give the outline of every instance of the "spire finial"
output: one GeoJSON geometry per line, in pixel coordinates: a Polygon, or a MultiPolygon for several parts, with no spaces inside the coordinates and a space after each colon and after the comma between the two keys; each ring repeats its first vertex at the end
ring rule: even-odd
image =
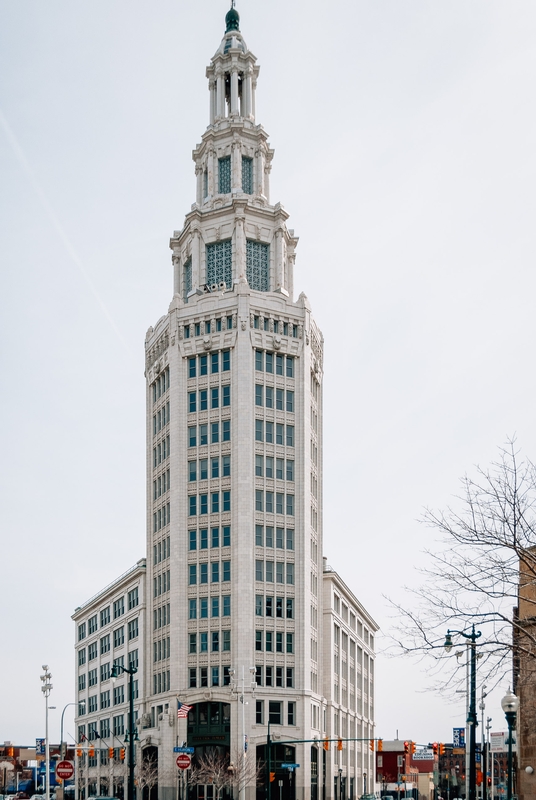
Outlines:
{"type": "Polygon", "coordinates": [[[227,13],[225,18],[226,26],[226,33],[234,30],[239,31],[239,15],[235,7],[235,0],[231,0],[231,8],[227,13]]]}

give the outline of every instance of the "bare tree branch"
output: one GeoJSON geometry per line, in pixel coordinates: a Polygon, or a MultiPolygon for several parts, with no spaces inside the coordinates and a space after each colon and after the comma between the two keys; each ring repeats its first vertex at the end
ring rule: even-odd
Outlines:
{"type": "Polygon", "coordinates": [[[536,467],[531,461],[521,459],[513,437],[499,451],[499,457],[487,471],[477,466],[475,478],[465,475],[461,481],[462,491],[455,505],[443,511],[425,510],[422,521],[440,534],[441,549],[427,551],[431,565],[422,570],[423,582],[417,589],[406,589],[413,596],[412,609],[390,601],[397,621],[391,634],[391,652],[432,656],[437,664],[437,676],[447,656],[442,647],[447,629],[465,630],[472,625],[482,629],[483,637],[478,647],[481,660],[479,671],[488,680],[498,680],[511,669],[513,651],[517,658],[530,657],[536,670],[536,625],[526,625],[526,619],[536,617],[536,467]],[[522,614],[516,613],[522,597],[522,614]]]}

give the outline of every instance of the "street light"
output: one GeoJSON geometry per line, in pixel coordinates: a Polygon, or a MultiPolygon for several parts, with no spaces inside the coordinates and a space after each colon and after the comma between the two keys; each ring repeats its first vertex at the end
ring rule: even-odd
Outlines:
{"type": "Polygon", "coordinates": [[[44,670],[44,674],[40,676],[42,683],[41,689],[45,697],[46,709],[45,745],[45,768],[46,772],[45,779],[45,796],[46,800],[50,800],[50,751],[48,725],[48,717],[49,711],[48,698],[53,687],[50,681],[52,677],[51,673],[48,670],[48,665],[42,665],[42,669],[44,670]]]}
{"type": "Polygon", "coordinates": [[[501,706],[505,714],[508,726],[508,766],[507,789],[507,800],[512,800],[512,748],[513,741],[512,736],[512,731],[516,726],[516,716],[519,705],[519,700],[509,687],[507,693],[501,700],[501,706]]]}
{"type": "Polygon", "coordinates": [[[468,786],[469,800],[476,800],[476,727],[478,723],[476,709],[476,640],[481,636],[481,632],[476,633],[474,623],[470,634],[463,631],[447,631],[444,646],[447,653],[451,651],[453,645],[452,634],[461,635],[470,642],[470,699],[467,719],[467,723],[469,730],[469,782],[468,786]]]}
{"type": "Polygon", "coordinates": [[[486,766],[487,760],[484,718],[485,704],[484,699],[488,696],[484,689],[488,687],[484,683],[481,688],[481,698],[479,706],[481,713],[481,770],[483,774],[482,789],[482,800],[486,800],[486,796],[487,790],[486,782],[487,771],[486,766]]]}
{"type": "MultiPolygon", "coordinates": [[[[65,705],[62,712],[61,716],[60,733],[60,752],[61,760],[63,760],[65,756],[64,749],[63,734],[64,714],[67,707],[74,705],[78,705],[76,702],[72,702],[65,705]]],[[[85,699],[81,699],[80,704],[85,704],[85,699]]]]}
{"type": "Polygon", "coordinates": [[[137,672],[137,668],[133,667],[127,668],[120,664],[113,664],[111,672],[111,676],[113,683],[119,675],[121,671],[129,674],[129,725],[125,737],[125,742],[129,742],[129,750],[128,771],[129,771],[127,800],[134,800],[134,742],[139,740],[134,719],[134,688],[133,677],[137,672]]]}

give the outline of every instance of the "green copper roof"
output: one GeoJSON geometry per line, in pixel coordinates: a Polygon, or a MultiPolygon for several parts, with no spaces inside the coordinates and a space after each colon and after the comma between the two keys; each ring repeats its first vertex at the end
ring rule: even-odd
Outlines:
{"type": "Polygon", "coordinates": [[[234,30],[239,31],[239,20],[240,18],[238,13],[234,7],[234,0],[233,0],[231,9],[227,13],[225,18],[226,26],[226,33],[234,30]]]}

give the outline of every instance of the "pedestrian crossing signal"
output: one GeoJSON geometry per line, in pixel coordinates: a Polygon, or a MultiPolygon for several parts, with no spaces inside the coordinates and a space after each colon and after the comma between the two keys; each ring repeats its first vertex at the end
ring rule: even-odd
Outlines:
{"type": "Polygon", "coordinates": [[[270,772],[270,782],[274,782],[275,781],[276,773],[274,772],[270,772]]]}

